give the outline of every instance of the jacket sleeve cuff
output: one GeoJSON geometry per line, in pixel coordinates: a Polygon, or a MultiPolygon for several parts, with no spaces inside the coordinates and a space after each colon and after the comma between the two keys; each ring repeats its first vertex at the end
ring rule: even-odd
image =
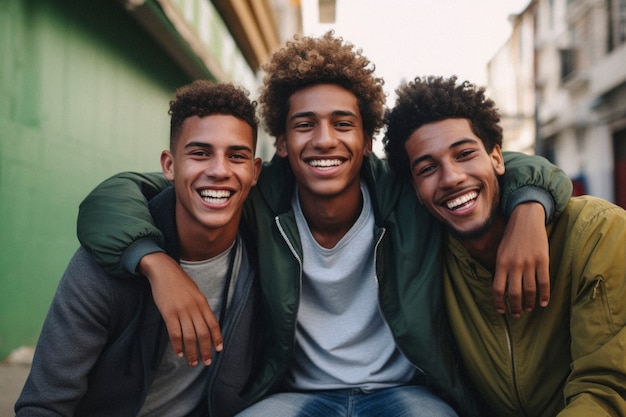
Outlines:
{"type": "Polygon", "coordinates": [[[155,242],[150,238],[141,238],[132,243],[124,252],[121,259],[121,264],[126,271],[134,275],[139,275],[137,268],[142,258],[148,254],[165,251],[155,242]]]}
{"type": "Polygon", "coordinates": [[[547,191],[540,187],[530,185],[526,185],[512,192],[508,199],[505,216],[509,217],[517,205],[529,202],[536,202],[542,205],[544,209],[546,217],[546,224],[549,224],[552,220],[555,210],[555,202],[551,194],[547,191]]]}

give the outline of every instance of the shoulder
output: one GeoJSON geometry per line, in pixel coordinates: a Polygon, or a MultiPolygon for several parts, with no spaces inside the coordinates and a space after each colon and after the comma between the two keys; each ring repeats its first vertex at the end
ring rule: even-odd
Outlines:
{"type": "Polygon", "coordinates": [[[386,160],[378,158],[375,154],[364,158],[361,171],[363,180],[365,181],[371,196],[377,218],[387,219],[393,211],[408,204],[410,210],[415,207],[417,200],[414,190],[409,182],[395,174],[390,168],[386,160]]]}
{"type": "Polygon", "coordinates": [[[626,211],[622,208],[612,203],[600,198],[591,196],[581,196],[579,197],[572,197],[566,207],[561,217],[571,224],[575,224],[582,228],[592,223],[609,221],[612,222],[623,223],[626,219],[626,211]]]}
{"type": "Polygon", "coordinates": [[[584,258],[583,253],[598,252],[601,247],[604,252],[610,247],[615,246],[623,251],[623,243],[626,239],[626,211],[618,206],[600,198],[589,196],[571,197],[561,216],[555,220],[554,224],[549,226],[551,243],[567,245],[571,251],[571,255],[575,258],[584,258]]]}
{"type": "Polygon", "coordinates": [[[117,294],[131,293],[143,281],[134,277],[129,279],[115,278],[105,272],[97,263],[94,258],[86,249],[81,246],[75,253],[71,259],[60,281],[56,297],[63,297],[78,303],[96,305],[112,304],[117,294]]]}

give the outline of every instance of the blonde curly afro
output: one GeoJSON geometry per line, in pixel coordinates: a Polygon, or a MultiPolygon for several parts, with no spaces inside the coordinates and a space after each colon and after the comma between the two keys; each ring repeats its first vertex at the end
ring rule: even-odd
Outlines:
{"type": "Polygon", "coordinates": [[[287,115],[289,108],[289,99],[293,93],[307,86],[324,83],[338,85],[352,92],[357,97],[365,134],[371,138],[378,132],[383,125],[385,98],[383,88],[384,80],[374,75],[375,65],[350,43],[346,42],[340,37],[335,37],[333,31],[329,31],[319,38],[296,36],[282,47],[275,51],[268,61],[261,67],[265,72],[264,83],[260,90],[260,113],[268,133],[275,138],[285,133],[287,115]]]}

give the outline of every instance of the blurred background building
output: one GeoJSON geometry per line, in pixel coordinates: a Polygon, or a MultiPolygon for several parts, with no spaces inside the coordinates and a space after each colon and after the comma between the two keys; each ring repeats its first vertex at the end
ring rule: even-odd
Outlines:
{"type": "Polygon", "coordinates": [[[562,168],[574,181],[576,194],[592,194],[606,199],[626,208],[626,0],[532,0],[520,14],[511,17],[512,33],[510,38],[488,64],[489,93],[500,106],[505,134],[505,148],[536,153],[545,156],[562,168]]]}

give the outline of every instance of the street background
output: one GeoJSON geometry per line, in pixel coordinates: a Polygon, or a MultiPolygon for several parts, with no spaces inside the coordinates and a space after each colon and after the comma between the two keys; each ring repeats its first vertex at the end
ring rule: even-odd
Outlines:
{"type": "Polygon", "coordinates": [[[6,417],[10,416],[14,416],[14,411],[13,407],[18,396],[28,375],[30,368],[28,364],[11,364],[4,361],[0,363],[0,416],[6,417]]]}

